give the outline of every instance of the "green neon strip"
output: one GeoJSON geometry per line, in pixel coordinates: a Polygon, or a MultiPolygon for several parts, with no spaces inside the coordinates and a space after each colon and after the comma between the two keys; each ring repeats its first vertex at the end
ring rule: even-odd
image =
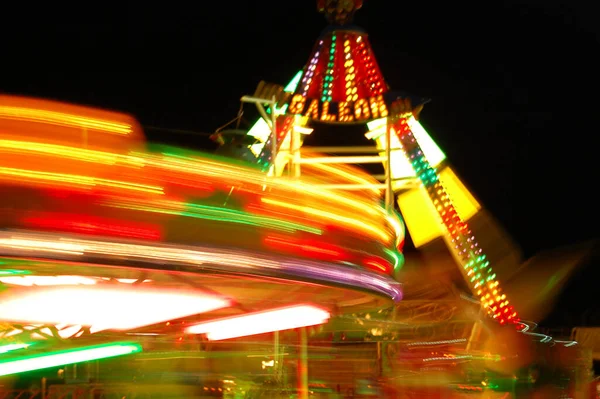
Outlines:
{"type": "Polygon", "coordinates": [[[18,267],[21,265],[28,265],[29,263],[28,261],[18,260],[5,258],[0,260],[0,276],[9,276],[16,275],[31,274],[31,272],[27,270],[9,269],[4,267],[9,264],[13,267],[18,267]]]}
{"type": "Polygon", "coordinates": [[[401,253],[397,251],[384,248],[384,250],[394,261],[394,267],[393,265],[394,270],[398,270],[401,269],[404,264],[404,255],[401,253]]]}
{"type": "MultiPolygon", "coordinates": [[[[17,275],[30,274],[30,272],[29,271],[19,270],[7,269],[3,269],[5,270],[0,270],[0,276],[10,276],[17,275]]],[[[1,261],[0,264],[3,264],[1,261]]]]}
{"type": "Polygon", "coordinates": [[[213,220],[251,225],[272,228],[290,232],[303,231],[314,234],[322,234],[320,229],[278,219],[250,214],[246,212],[231,209],[194,204],[187,204],[191,211],[181,213],[182,215],[199,218],[206,217],[213,220]]]}
{"type": "Polygon", "coordinates": [[[116,208],[137,210],[172,215],[190,217],[200,219],[255,226],[260,227],[270,228],[290,233],[294,233],[298,231],[302,231],[318,235],[322,235],[322,230],[317,228],[301,224],[286,221],[275,218],[251,214],[247,212],[224,208],[195,204],[186,204],[188,210],[182,211],[151,207],[128,205],[110,205],[116,208]]]}
{"type": "Polygon", "coordinates": [[[142,348],[139,344],[131,343],[116,343],[85,347],[81,348],[54,352],[45,354],[14,358],[7,361],[0,362],[0,376],[14,374],[36,370],[89,361],[120,356],[141,352],[142,348]]]}

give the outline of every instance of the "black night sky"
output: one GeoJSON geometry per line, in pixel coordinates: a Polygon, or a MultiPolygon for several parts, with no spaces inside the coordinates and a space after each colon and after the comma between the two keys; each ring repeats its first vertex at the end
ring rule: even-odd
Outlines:
{"type": "MultiPolygon", "coordinates": [[[[523,247],[527,256],[545,249],[596,238],[598,169],[596,143],[600,85],[600,34],[593,2],[546,0],[490,2],[452,2],[367,0],[354,21],[366,29],[387,82],[392,88],[432,99],[421,114],[421,120],[466,183],[523,247]]],[[[209,133],[237,115],[240,96],[252,93],[260,79],[285,85],[306,62],[317,36],[327,23],[312,1],[239,1],[129,3],[89,3],[70,8],[51,3],[13,8],[3,6],[2,47],[0,54],[0,91],[56,99],[134,113],[144,126],[209,133]]],[[[201,149],[212,147],[207,137],[148,129],[150,139],[201,149]]],[[[354,140],[342,130],[334,137],[340,145],[354,140]]]]}

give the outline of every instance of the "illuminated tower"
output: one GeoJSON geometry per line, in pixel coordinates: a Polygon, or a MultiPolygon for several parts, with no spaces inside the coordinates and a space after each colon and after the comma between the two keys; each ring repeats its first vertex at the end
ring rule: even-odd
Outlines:
{"type": "MultiPolygon", "coordinates": [[[[318,39],[306,65],[287,87],[277,90],[279,103],[273,95],[262,96],[259,89],[254,97],[272,101],[265,114],[274,109],[275,114],[260,120],[248,133],[265,142],[252,146],[260,161],[271,174],[281,175],[285,169],[293,170],[303,163],[300,149],[303,135],[313,132],[305,126],[311,121],[344,125],[351,124],[367,124],[369,132],[365,136],[374,141],[373,153],[378,154],[386,169],[385,183],[379,188],[386,192],[386,201],[396,200],[416,248],[424,250],[441,242],[445,243],[474,295],[480,299],[482,307],[501,324],[518,322],[517,314],[503,292],[491,264],[505,272],[520,262],[519,250],[482,208],[479,203],[460,180],[446,161],[446,157],[419,122],[419,114],[427,100],[391,90],[386,83],[370,44],[367,33],[362,29],[351,24],[353,13],[363,5],[361,0],[319,0],[318,7],[330,23],[318,39]],[[476,240],[474,232],[483,237],[481,242],[476,240]],[[487,252],[489,247],[495,250],[490,257],[487,252]]],[[[327,153],[334,152],[329,146],[327,153]]]]}

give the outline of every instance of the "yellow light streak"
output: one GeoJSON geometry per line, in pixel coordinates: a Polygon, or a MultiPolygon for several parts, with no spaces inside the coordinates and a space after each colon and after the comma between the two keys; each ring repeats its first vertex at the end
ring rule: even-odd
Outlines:
{"type": "Polygon", "coordinates": [[[9,150],[16,153],[35,153],[66,158],[81,161],[109,165],[113,165],[120,162],[139,167],[143,165],[143,161],[135,157],[130,157],[108,152],[97,151],[67,146],[34,142],[28,142],[16,140],[0,140],[0,151],[9,150]]]}
{"type": "Polygon", "coordinates": [[[18,120],[26,120],[61,126],[76,127],[85,129],[98,130],[105,132],[123,135],[129,135],[132,131],[132,126],[128,124],[93,118],[53,111],[11,106],[0,106],[0,118],[18,120]]]}
{"type": "Polygon", "coordinates": [[[103,179],[86,176],[36,171],[27,170],[12,168],[0,167],[0,177],[5,176],[22,180],[24,179],[36,182],[69,183],[76,185],[88,187],[103,186],[153,194],[163,195],[164,193],[161,187],[107,179],[103,179]]]}
{"type": "Polygon", "coordinates": [[[392,239],[391,235],[383,229],[374,225],[361,221],[355,218],[342,216],[329,212],[305,206],[296,205],[280,201],[267,198],[261,198],[261,202],[267,204],[289,209],[295,210],[309,214],[341,223],[350,226],[374,236],[386,242],[390,242],[392,239]]]}

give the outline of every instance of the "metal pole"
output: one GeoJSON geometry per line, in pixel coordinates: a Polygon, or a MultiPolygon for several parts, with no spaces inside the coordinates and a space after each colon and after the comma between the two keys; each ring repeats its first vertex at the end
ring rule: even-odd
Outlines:
{"type": "Polygon", "coordinates": [[[385,154],[386,158],[385,179],[386,190],[385,193],[385,201],[386,209],[389,213],[394,207],[393,204],[394,198],[392,184],[391,158],[391,128],[389,125],[389,120],[387,121],[386,136],[385,154]]]}
{"type": "Polygon", "coordinates": [[[277,136],[277,122],[276,124],[277,117],[275,111],[276,102],[276,98],[274,95],[272,98],[271,105],[272,137],[271,143],[272,145],[272,155],[273,165],[272,163],[273,176],[277,176],[277,136]]]}
{"type": "Polygon", "coordinates": [[[379,378],[383,376],[383,352],[382,343],[383,342],[379,341],[376,343],[377,355],[377,377],[379,378]]]}
{"type": "Polygon", "coordinates": [[[306,326],[299,329],[298,365],[297,366],[297,387],[298,399],[308,399],[308,374],[307,351],[307,335],[306,326]]]}
{"type": "Polygon", "coordinates": [[[481,309],[479,313],[479,317],[474,321],[469,338],[467,342],[466,349],[468,351],[475,349],[479,343],[481,334],[483,329],[482,324],[481,318],[487,317],[484,311],[481,309]]]}
{"type": "Polygon", "coordinates": [[[291,129],[290,136],[290,142],[288,160],[288,171],[290,172],[287,174],[293,177],[296,177],[296,133],[295,122],[291,129]]]}
{"type": "Polygon", "coordinates": [[[279,379],[279,374],[278,370],[279,362],[279,331],[275,331],[274,334],[274,344],[273,342],[274,348],[274,354],[273,358],[274,358],[273,370],[277,380],[279,379]]]}
{"type": "Polygon", "coordinates": [[[301,176],[301,146],[302,144],[300,138],[300,133],[297,129],[293,128],[292,132],[294,139],[295,144],[294,145],[294,169],[295,167],[294,173],[294,177],[298,178],[299,177],[301,176]]]}

